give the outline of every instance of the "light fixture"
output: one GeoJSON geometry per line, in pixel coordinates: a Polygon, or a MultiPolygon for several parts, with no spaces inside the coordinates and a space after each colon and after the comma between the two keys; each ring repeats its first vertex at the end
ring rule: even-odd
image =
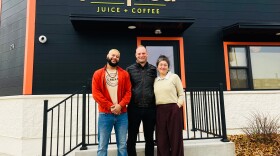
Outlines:
{"type": "Polygon", "coordinates": [[[38,39],[40,43],[44,44],[45,43],[47,42],[47,37],[44,35],[40,35],[38,39]]]}
{"type": "Polygon", "coordinates": [[[136,26],[132,25],[128,26],[128,29],[136,29],[136,26]]]}
{"type": "Polygon", "coordinates": [[[157,35],[162,34],[162,33],[161,29],[156,29],[154,33],[157,35]]]}
{"type": "Polygon", "coordinates": [[[280,32],[279,32],[274,35],[279,36],[280,36],[280,32]]]}

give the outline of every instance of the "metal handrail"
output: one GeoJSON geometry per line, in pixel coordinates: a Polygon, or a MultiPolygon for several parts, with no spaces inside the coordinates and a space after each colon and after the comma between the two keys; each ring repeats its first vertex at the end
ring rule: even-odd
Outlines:
{"type": "Polygon", "coordinates": [[[191,111],[192,131],[200,131],[201,138],[203,134],[208,136],[207,137],[208,139],[210,134],[214,137],[221,137],[223,142],[228,142],[226,130],[226,124],[225,115],[224,104],[223,85],[221,84],[220,83],[219,87],[205,88],[192,88],[190,89],[191,111]]]}
{"type": "MultiPolygon", "coordinates": [[[[51,155],[66,155],[70,153],[74,150],[80,147],[80,150],[86,150],[88,145],[98,145],[97,136],[97,120],[98,116],[97,105],[96,103],[90,103],[91,96],[90,95],[89,87],[85,87],[81,90],[80,90],[61,101],[50,108],[48,108],[48,100],[44,100],[43,127],[42,156],[51,155]]],[[[183,140],[191,140],[206,139],[221,138],[221,141],[228,142],[226,130],[226,126],[224,106],[223,87],[221,83],[219,87],[203,88],[189,88],[189,90],[185,92],[187,102],[185,112],[186,129],[183,132],[183,140]]],[[[109,144],[116,144],[114,133],[112,133],[109,144]]],[[[137,143],[144,142],[144,136],[138,135],[137,143]]]]}
{"type": "Polygon", "coordinates": [[[50,108],[48,108],[48,100],[44,100],[43,124],[43,128],[42,149],[42,156],[46,156],[48,152],[50,156],[51,155],[59,155],[62,153],[62,155],[66,155],[70,153],[77,148],[81,146],[80,150],[86,150],[87,148],[85,142],[85,132],[86,110],[85,112],[86,106],[86,96],[88,89],[84,85],[83,89],[77,91],[63,100],[56,104],[50,108]],[[66,151],[66,136],[67,138],[66,131],[67,127],[66,126],[67,122],[70,125],[68,126],[69,130],[68,134],[69,140],[69,149],[70,150],[66,151]],[[82,141],[79,141],[79,118],[81,115],[82,121],[81,119],[82,125],[82,136],[81,134],[82,141]],[[73,113],[73,104],[77,105],[76,110],[76,120],[74,120],[73,113]],[[80,94],[82,94],[82,112],[79,112],[80,94]],[[61,119],[63,122],[63,127],[61,127],[63,130],[62,134],[60,134],[60,123],[61,119]],[[56,133],[52,132],[56,130],[54,130],[54,120],[58,121],[57,122],[56,133]],[[74,146],[72,143],[72,137],[76,139],[76,143],[74,146]],[[60,116],[61,112],[61,107],[65,108],[64,109],[63,116],[60,116]],[[66,110],[69,105],[70,111],[68,115],[66,110]],[[57,114],[57,120],[54,117],[54,112],[57,111],[56,116],[57,114]],[[50,128],[48,126],[48,118],[50,118],[50,128]],[[57,148],[55,154],[53,154],[53,148],[57,148]],[[74,98],[77,99],[76,103],[72,103],[74,98]],[[73,121],[77,123],[73,129],[73,121]],[[49,139],[49,148],[47,152],[47,145],[49,139]],[[76,135],[72,135],[74,130],[76,130],[76,135]],[[62,138],[62,148],[60,148],[61,142],[61,136],[62,138]],[[69,122],[66,121],[67,117],[69,117],[69,122]],[[48,127],[50,131],[49,137],[48,134],[48,127]],[[67,102],[71,104],[67,105],[67,102]],[[56,139],[56,142],[53,140],[56,139]]]}

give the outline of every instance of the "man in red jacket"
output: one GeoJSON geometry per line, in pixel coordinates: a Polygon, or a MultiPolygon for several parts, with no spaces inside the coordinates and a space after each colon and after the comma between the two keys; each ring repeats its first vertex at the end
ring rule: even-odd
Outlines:
{"type": "Polygon", "coordinates": [[[107,56],[107,63],[104,68],[99,69],[93,74],[92,83],[92,94],[94,99],[98,104],[99,113],[98,124],[98,142],[99,142],[97,154],[99,156],[107,156],[107,152],[109,140],[113,126],[115,131],[118,150],[118,156],[127,156],[127,150],[126,145],[128,122],[126,105],[130,102],[131,94],[131,86],[129,74],[118,65],[120,57],[120,52],[116,49],[111,49],[107,56]]]}

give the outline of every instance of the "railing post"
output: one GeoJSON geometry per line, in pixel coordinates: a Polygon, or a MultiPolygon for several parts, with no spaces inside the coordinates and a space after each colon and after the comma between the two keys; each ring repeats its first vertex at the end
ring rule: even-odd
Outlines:
{"type": "Polygon", "coordinates": [[[220,104],[221,114],[222,130],[222,139],[221,141],[225,142],[229,142],[229,141],[227,137],[226,126],[225,113],[224,102],[223,89],[223,85],[221,82],[219,85],[220,104]]]}
{"type": "Polygon", "coordinates": [[[87,147],[85,142],[86,138],[85,139],[86,135],[86,97],[87,87],[85,86],[83,86],[83,91],[82,106],[82,148],[81,146],[80,150],[87,150],[87,147]]]}
{"type": "Polygon", "coordinates": [[[48,104],[48,100],[44,100],[44,104],[43,115],[43,130],[42,145],[42,156],[46,156],[47,139],[47,116],[48,104]]]}
{"type": "Polygon", "coordinates": [[[190,91],[190,96],[191,100],[190,98],[191,102],[190,104],[191,106],[191,115],[192,125],[192,129],[190,130],[194,131],[198,130],[195,128],[195,124],[194,109],[194,96],[192,88],[190,91]]]}
{"type": "Polygon", "coordinates": [[[204,112],[202,112],[206,115],[205,116],[204,122],[205,120],[204,127],[206,132],[207,130],[207,136],[209,132],[209,128],[208,115],[208,106],[207,108],[208,104],[208,101],[209,103],[208,98],[207,92],[208,92],[206,88],[204,91],[204,112]]]}

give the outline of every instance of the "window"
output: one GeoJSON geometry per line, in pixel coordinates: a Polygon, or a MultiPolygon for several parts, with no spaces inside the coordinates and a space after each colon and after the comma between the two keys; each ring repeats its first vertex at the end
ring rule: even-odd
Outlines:
{"type": "Polygon", "coordinates": [[[174,60],[174,47],[172,46],[167,46],[161,45],[163,46],[146,46],[148,53],[149,53],[148,62],[154,65],[155,66],[156,66],[156,62],[160,54],[161,55],[165,55],[169,58],[170,62],[170,64],[169,68],[171,72],[176,73],[175,71],[174,60]]]}
{"type": "Polygon", "coordinates": [[[227,90],[261,89],[280,89],[280,45],[276,46],[272,45],[273,46],[267,45],[251,45],[253,46],[247,45],[228,45],[228,61],[228,79],[230,86],[227,90]]]}
{"type": "Polygon", "coordinates": [[[253,88],[256,89],[280,89],[280,45],[279,47],[263,46],[250,46],[249,50],[250,52],[252,70],[253,88]]]}
{"type": "Polygon", "coordinates": [[[247,62],[246,51],[245,47],[230,47],[229,50],[229,55],[230,73],[230,80],[232,89],[244,89],[248,88],[248,66],[247,62]]]}

